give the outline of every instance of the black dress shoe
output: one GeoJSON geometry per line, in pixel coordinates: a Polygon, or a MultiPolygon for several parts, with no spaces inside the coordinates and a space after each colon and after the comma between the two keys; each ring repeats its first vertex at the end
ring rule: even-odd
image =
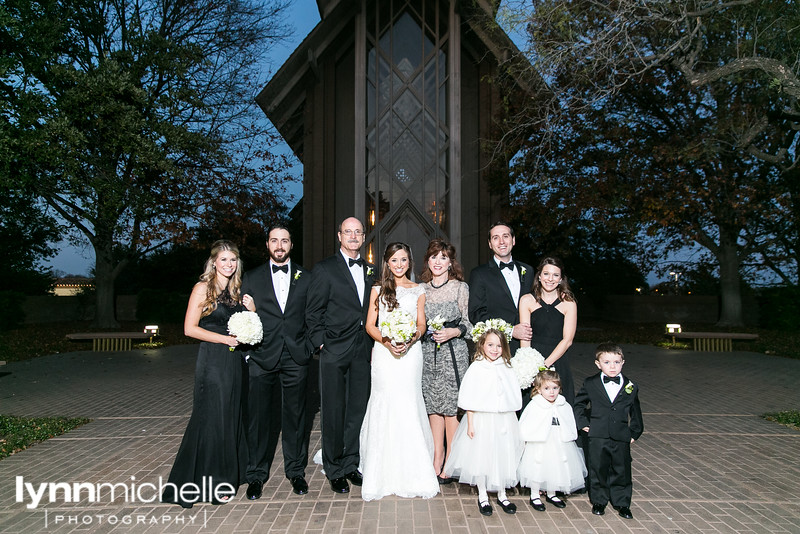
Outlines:
{"type": "Polygon", "coordinates": [[[619,516],[620,516],[626,519],[632,519],[633,517],[631,511],[629,507],[619,507],[618,510],[619,516]]]}
{"type": "Polygon", "coordinates": [[[548,494],[548,496],[546,496],[546,501],[550,503],[556,507],[557,508],[565,508],[566,504],[563,500],[556,496],[551,498],[548,494]]]}
{"type": "Polygon", "coordinates": [[[452,477],[442,477],[437,475],[437,479],[439,484],[442,485],[450,484],[457,481],[456,480],[456,479],[452,477]]]}
{"type": "Polygon", "coordinates": [[[330,485],[332,490],[337,493],[349,493],[350,489],[349,485],[345,477],[341,477],[330,480],[330,485]]]}
{"type": "Polygon", "coordinates": [[[540,498],[536,497],[536,498],[532,497],[530,500],[530,503],[534,510],[539,511],[541,512],[546,511],[546,506],[542,503],[540,498]]]}
{"type": "Polygon", "coordinates": [[[482,503],[479,499],[478,503],[479,507],[479,511],[482,515],[487,516],[491,516],[493,512],[492,508],[488,501],[483,501],[482,503]]]}
{"type": "Polygon", "coordinates": [[[306,481],[303,476],[296,476],[289,479],[292,486],[294,494],[303,495],[308,493],[308,485],[306,481]]]}
{"type": "Polygon", "coordinates": [[[498,499],[497,502],[505,513],[510,514],[515,514],[517,510],[516,504],[510,502],[508,499],[502,500],[498,499]]]}
{"type": "Polygon", "coordinates": [[[592,509],[592,514],[597,515],[604,515],[605,513],[605,505],[597,504],[593,504],[592,509]]]}
{"type": "Polygon", "coordinates": [[[363,478],[361,474],[356,470],[352,471],[352,472],[345,474],[345,478],[350,481],[353,485],[361,486],[363,482],[363,478]]]}
{"type": "Polygon", "coordinates": [[[248,484],[248,487],[246,493],[246,497],[251,500],[259,499],[262,495],[263,485],[263,481],[255,481],[248,484]]]}

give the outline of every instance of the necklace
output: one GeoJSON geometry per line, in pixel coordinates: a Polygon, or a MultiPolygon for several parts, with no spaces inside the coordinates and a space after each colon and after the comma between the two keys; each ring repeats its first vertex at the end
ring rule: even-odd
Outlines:
{"type": "Polygon", "coordinates": [[[433,280],[431,280],[430,284],[432,288],[437,289],[441,288],[447,284],[449,282],[449,278],[439,285],[438,286],[433,283],[433,280]]]}

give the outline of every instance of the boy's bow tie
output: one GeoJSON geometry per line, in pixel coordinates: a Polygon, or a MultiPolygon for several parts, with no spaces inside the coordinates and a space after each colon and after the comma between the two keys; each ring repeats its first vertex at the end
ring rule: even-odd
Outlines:
{"type": "Polygon", "coordinates": [[[603,376],[603,381],[604,383],[613,382],[617,384],[621,383],[620,382],[620,377],[618,376],[613,377],[603,376]]]}

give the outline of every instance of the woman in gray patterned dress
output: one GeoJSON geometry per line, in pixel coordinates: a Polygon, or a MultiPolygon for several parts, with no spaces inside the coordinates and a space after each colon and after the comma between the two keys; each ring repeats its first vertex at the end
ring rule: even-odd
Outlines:
{"type": "Polygon", "coordinates": [[[468,318],[469,287],[463,280],[463,272],[456,259],[456,252],[453,245],[440,239],[434,239],[429,243],[424,260],[424,269],[420,276],[426,292],[425,313],[427,320],[441,319],[442,328],[434,330],[429,326],[427,335],[423,337],[422,345],[423,353],[422,391],[434,439],[434,469],[440,484],[450,483],[456,480],[441,471],[450,452],[454,435],[458,426],[457,413],[458,390],[469,363],[469,351],[465,339],[472,328],[468,318]]]}

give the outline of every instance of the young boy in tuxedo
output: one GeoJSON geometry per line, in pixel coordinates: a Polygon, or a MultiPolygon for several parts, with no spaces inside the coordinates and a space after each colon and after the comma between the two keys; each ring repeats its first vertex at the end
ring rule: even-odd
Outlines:
{"type": "Polygon", "coordinates": [[[632,519],[630,508],[632,492],[631,459],[630,446],[643,433],[643,419],[638,397],[639,387],[620,373],[625,360],[621,348],[613,343],[603,343],[597,347],[595,364],[601,372],[587,378],[575,398],[574,413],[578,428],[588,433],[589,498],[592,504],[592,514],[603,515],[609,500],[622,518],[632,519]]]}

